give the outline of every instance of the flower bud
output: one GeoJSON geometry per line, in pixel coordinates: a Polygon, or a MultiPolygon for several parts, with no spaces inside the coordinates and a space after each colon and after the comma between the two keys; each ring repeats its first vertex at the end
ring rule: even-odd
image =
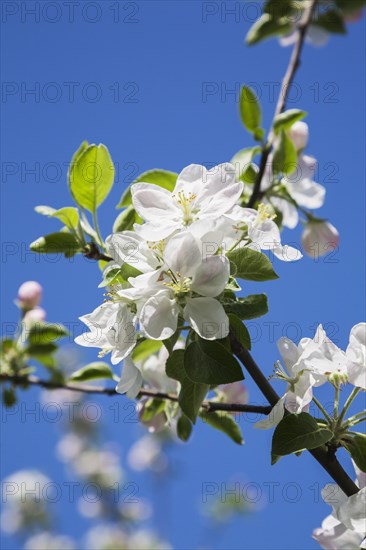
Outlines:
{"type": "Polygon", "coordinates": [[[239,381],[225,385],[220,385],[219,388],[224,395],[226,403],[247,404],[248,402],[248,392],[246,387],[239,381]]]}
{"type": "Polygon", "coordinates": [[[40,303],[42,296],[42,287],[38,282],[34,281],[27,281],[20,286],[18,292],[18,304],[21,309],[29,310],[35,308],[40,303]]]}
{"type": "Polygon", "coordinates": [[[362,18],[363,14],[363,10],[361,9],[362,10],[348,11],[344,14],[344,21],[348,23],[353,23],[358,21],[362,18]]]}
{"type": "Polygon", "coordinates": [[[304,121],[298,121],[293,124],[288,133],[290,138],[292,141],[297,151],[303,150],[307,146],[309,134],[309,127],[304,121]]]}
{"type": "Polygon", "coordinates": [[[302,243],[305,253],[316,259],[333,251],[339,244],[339,234],[336,228],[330,223],[326,221],[309,221],[306,225],[302,235],[302,243]]]}
{"type": "Polygon", "coordinates": [[[27,311],[24,317],[24,321],[27,322],[35,322],[33,323],[40,322],[44,322],[46,318],[46,312],[43,308],[39,307],[35,308],[27,311]]]}

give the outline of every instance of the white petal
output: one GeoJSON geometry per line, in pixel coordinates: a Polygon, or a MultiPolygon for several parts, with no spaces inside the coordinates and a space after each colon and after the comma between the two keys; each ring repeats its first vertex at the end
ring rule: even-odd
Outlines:
{"type": "Polygon", "coordinates": [[[175,273],[179,273],[184,277],[192,277],[202,262],[202,250],[198,240],[187,230],[172,237],[169,241],[164,252],[164,259],[167,266],[170,269],[175,273]]]}
{"type": "Polygon", "coordinates": [[[175,300],[170,298],[170,292],[166,291],[159,291],[157,294],[149,299],[142,308],[139,321],[142,330],[147,337],[156,340],[163,340],[173,335],[177,328],[179,310],[175,300]]]}
{"type": "Polygon", "coordinates": [[[221,256],[210,256],[203,260],[198,268],[193,278],[191,287],[194,291],[203,296],[212,297],[217,296],[223,292],[229,279],[230,273],[230,264],[228,258],[221,256]]]}
{"type": "Polygon", "coordinates": [[[144,240],[134,232],[130,231],[126,231],[114,234],[108,237],[107,240],[108,250],[110,254],[121,266],[126,263],[144,273],[157,268],[159,264],[159,262],[155,255],[144,240]]]}
{"type": "Polygon", "coordinates": [[[140,391],[142,386],[143,379],[141,374],[138,368],[134,364],[131,358],[129,356],[125,361],[122,369],[121,376],[120,380],[116,388],[116,392],[123,394],[126,393],[132,399],[136,397],[140,391]]]}
{"type": "Polygon", "coordinates": [[[272,410],[268,416],[262,420],[254,424],[254,428],[259,429],[264,429],[262,430],[270,429],[277,425],[282,419],[284,415],[284,404],[285,396],[283,396],[276,404],[272,409],[272,410]]]}
{"type": "Polygon", "coordinates": [[[173,221],[169,219],[161,219],[160,222],[153,223],[147,222],[141,225],[137,224],[134,224],[134,230],[140,237],[146,241],[157,242],[165,239],[171,235],[176,231],[181,229],[182,225],[180,220],[176,221],[173,221]]]}
{"type": "Polygon", "coordinates": [[[175,195],[181,192],[186,194],[190,193],[195,194],[200,193],[203,189],[207,181],[207,170],[204,166],[196,164],[191,164],[183,169],[180,173],[177,179],[173,194],[175,195]]]}
{"type": "Polygon", "coordinates": [[[292,368],[297,362],[299,358],[299,353],[298,348],[295,343],[286,337],[282,337],[277,341],[277,346],[282,357],[284,365],[290,374],[292,374],[292,368]]]}
{"type": "Polygon", "coordinates": [[[229,332],[229,321],[222,305],[215,298],[208,298],[197,298],[189,299],[184,309],[184,318],[197,333],[203,338],[209,340],[221,339],[226,337],[229,332]]]}
{"type": "Polygon", "coordinates": [[[143,183],[137,183],[132,185],[131,189],[133,205],[135,209],[143,220],[158,223],[164,218],[177,219],[180,217],[180,210],[172,197],[172,193],[163,188],[153,184],[143,183]]]}
{"type": "Polygon", "coordinates": [[[273,248],[273,252],[276,257],[282,261],[289,262],[296,261],[300,260],[303,256],[301,252],[297,249],[288,245],[278,245],[273,248]]]}

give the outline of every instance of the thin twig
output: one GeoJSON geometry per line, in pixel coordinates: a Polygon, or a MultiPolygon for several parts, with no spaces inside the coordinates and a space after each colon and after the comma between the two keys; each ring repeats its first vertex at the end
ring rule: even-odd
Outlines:
{"type": "MultiPolygon", "coordinates": [[[[68,382],[63,383],[41,379],[32,375],[27,376],[0,374],[0,381],[9,382],[17,386],[25,386],[30,385],[42,387],[49,390],[63,389],[88,394],[94,394],[110,396],[118,396],[119,394],[112,388],[104,388],[96,386],[80,384],[76,384],[68,382]]],[[[271,411],[272,407],[246,404],[233,404],[211,401],[204,401],[201,406],[208,412],[223,411],[238,413],[254,413],[268,415],[271,411]]],[[[173,401],[178,403],[178,396],[174,394],[166,393],[153,390],[144,387],[139,393],[139,397],[151,397],[157,399],[173,401]]]]}
{"type": "MultiPolygon", "coordinates": [[[[297,25],[298,35],[296,42],[294,46],[287,70],[283,79],[274,115],[274,119],[284,111],[288,97],[291,85],[301,62],[301,56],[307,31],[313,15],[317,0],[311,0],[308,6],[305,10],[301,22],[297,25]]],[[[257,175],[252,194],[246,206],[253,207],[257,201],[262,197],[261,189],[261,183],[265,172],[268,159],[272,146],[270,142],[263,150],[260,162],[258,175],[257,175]]]]}

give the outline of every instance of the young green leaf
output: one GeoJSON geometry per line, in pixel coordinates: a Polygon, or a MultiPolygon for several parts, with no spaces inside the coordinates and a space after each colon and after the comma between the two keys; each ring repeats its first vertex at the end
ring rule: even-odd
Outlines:
{"type": "Polygon", "coordinates": [[[42,253],[63,253],[69,257],[81,251],[81,247],[80,244],[73,234],[64,232],[60,232],[58,233],[54,233],[41,237],[40,237],[30,244],[30,248],[33,252],[42,253]]]}
{"type": "Polygon", "coordinates": [[[59,324],[54,324],[38,322],[31,326],[29,330],[28,337],[29,343],[33,345],[49,343],[64,337],[68,336],[69,332],[63,325],[59,324]]]}
{"type": "Polygon", "coordinates": [[[143,406],[143,410],[141,418],[142,422],[148,422],[156,416],[165,410],[166,403],[163,399],[149,398],[143,406]]]}
{"type": "Polygon", "coordinates": [[[72,382],[81,382],[99,379],[113,379],[113,372],[111,368],[107,363],[101,362],[92,362],[72,373],[69,380],[72,382]]]}
{"type": "Polygon", "coordinates": [[[284,417],[277,426],[273,435],[272,444],[272,455],[282,456],[306,449],[313,449],[323,445],[332,439],[333,433],[328,429],[319,426],[314,418],[309,413],[301,413],[299,414],[290,414],[284,417]]]}
{"type": "Polygon", "coordinates": [[[185,442],[188,440],[191,434],[192,430],[192,425],[190,420],[183,414],[179,418],[177,422],[177,434],[179,438],[180,439],[185,442]]]}
{"type": "MultiPolygon", "coordinates": [[[[137,183],[141,182],[153,184],[168,190],[169,191],[173,191],[177,180],[178,174],[173,172],[161,169],[153,169],[143,173],[131,183],[137,183]]],[[[130,187],[123,193],[123,194],[117,208],[126,208],[132,204],[132,199],[130,187]]]]}
{"type": "Polygon", "coordinates": [[[161,349],[162,343],[161,341],[153,340],[144,340],[135,347],[132,353],[132,358],[135,363],[142,361],[146,359],[151,355],[157,352],[161,349]]]}
{"type": "Polygon", "coordinates": [[[186,376],[181,383],[181,387],[179,395],[179,404],[181,408],[184,413],[192,422],[194,425],[196,422],[197,416],[201,407],[202,403],[206,396],[210,388],[210,386],[206,384],[196,383],[192,381],[186,376]]]}
{"type": "Polygon", "coordinates": [[[328,10],[325,12],[320,14],[318,18],[312,22],[313,25],[318,26],[331,33],[342,34],[346,34],[347,30],[341,13],[339,10],[336,9],[332,10],[328,10]]]}
{"type": "Polygon", "coordinates": [[[199,338],[197,342],[192,342],[185,351],[184,358],[184,366],[186,374],[193,382],[211,385],[225,384],[244,379],[243,373],[239,363],[231,353],[222,345],[217,342],[205,340],[199,338]]]}
{"type": "Polygon", "coordinates": [[[114,166],[108,150],[103,144],[95,145],[93,143],[75,154],[76,158],[74,164],[70,167],[69,174],[69,183],[71,192],[77,204],[91,212],[95,212],[96,210],[105,199],[109,193],[113,184],[114,178],[114,166]]]}
{"type": "Polygon", "coordinates": [[[226,412],[221,411],[219,412],[205,412],[200,414],[201,419],[208,424],[214,428],[225,433],[229,437],[236,443],[243,446],[244,442],[243,437],[240,429],[238,425],[234,419],[230,414],[226,412]]]}
{"type": "Polygon", "coordinates": [[[253,133],[257,129],[261,126],[261,111],[258,99],[252,89],[244,85],[241,90],[239,103],[241,119],[246,129],[253,133]]]}
{"type": "Polygon", "coordinates": [[[246,44],[253,45],[267,38],[278,35],[282,35],[286,34],[290,32],[292,28],[291,22],[289,21],[288,17],[280,17],[278,18],[268,13],[264,13],[253,25],[250,29],[246,37],[246,44]]]}
{"type": "Polygon", "coordinates": [[[275,133],[278,134],[282,130],[286,130],[290,128],[296,122],[300,120],[306,116],[307,112],[297,109],[290,109],[276,116],[273,126],[275,133]]]}
{"type": "Polygon", "coordinates": [[[54,217],[59,219],[63,224],[71,230],[75,230],[78,228],[79,220],[79,213],[77,208],[73,207],[65,207],[60,209],[53,212],[49,217],[54,217]]]}
{"type": "Polygon", "coordinates": [[[267,256],[260,252],[247,247],[240,247],[227,254],[227,256],[231,263],[235,265],[235,276],[238,278],[254,281],[266,281],[278,279],[278,276],[273,269],[272,263],[270,261],[267,256]]]}
{"type": "Polygon", "coordinates": [[[284,174],[288,176],[296,169],[297,163],[297,152],[295,147],[292,141],[286,133],[282,129],[279,135],[279,139],[277,140],[273,155],[273,169],[274,173],[280,173],[284,174]]]}
{"type": "Polygon", "coordinates": [[[121,211],[114,222],[112,231],[115,233],[128,230],[132,230],[134,223],[136,223],[138,216],[136,212],[132,206],[125,208],[122,212],[121,211]]]}
{"type": "Polygon", "coordinates": [[[52,216],[56,211],[56,209],[55,208],[44,205],[39,205],[34,208],[35,212],[45,216],[52,216]]]}

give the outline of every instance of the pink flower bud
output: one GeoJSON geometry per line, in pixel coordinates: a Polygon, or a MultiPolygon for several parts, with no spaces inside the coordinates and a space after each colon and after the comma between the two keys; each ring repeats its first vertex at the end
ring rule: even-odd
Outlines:
{"type": "Polygon", "coordinates": [[[36,307],[40,303],[42,296],[42,287],[38,282],[34,281],[27,281],[21,285],[18,291],[18,296],[19,306],[23,309],[32,309],[36,307]]]}
{"type": "Polygon", "coordinates": [[[31,322],[44,322],[46,318],[46,312],[43,308],[39,307],[35,308],[27,311],[24,317],[24,321],[26,322],[30,321],[31,322]]]}
{"type": "Polygon", "coordinates": [[[296,150],[303,150],[307,146],[309,134],[309,127],[305,122],[301,121],[296,121],[290,129],[288,133],[290,138],[294,144],[296,150]]]}
{"type": "Polygon", "coordinates": [[[346,21],[348,23],[353,23],[358,21],[362,18],[363,14],[363,9],[359,10],[347,12],[344,15],[344,21],[346,21]]]}
{"type": "Polygon", "coordinates": [[[219,388],[223,393],[225,397],[225,402],[228,403],[243,404],[247,404],[248,400],[248,393],[246,387],[239,381],[233,383],[219,386],[219,388]]]}
{"type": "Polygon", "coordinates": [[[306,253],[307,254],[315,259],[331,252],[338,247],[340,238],[337,229],[330,223],[325,221],[321,222],[315,221],[309,221],[306,225],[302,235],[302,244],[306,253]]]}

